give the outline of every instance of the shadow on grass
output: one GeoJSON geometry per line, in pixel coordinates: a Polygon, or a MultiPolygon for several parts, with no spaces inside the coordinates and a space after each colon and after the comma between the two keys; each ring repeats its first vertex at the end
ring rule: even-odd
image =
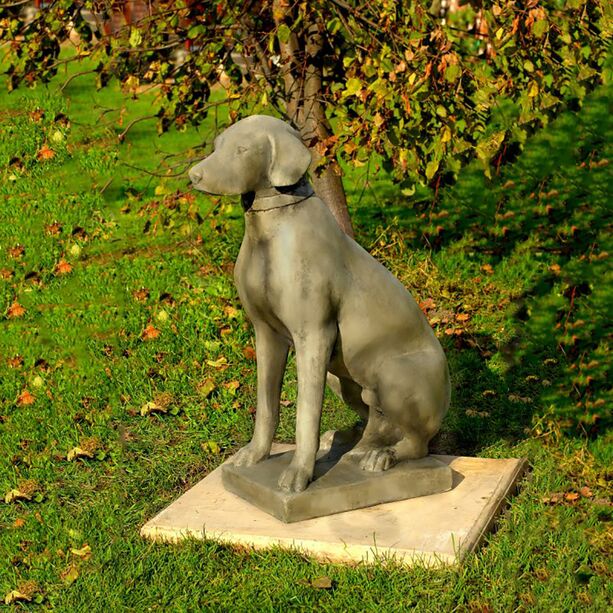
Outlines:
{"type": "Polygon", "coordinates": [[[372,244],[385,228],[393,227],[410,252],[428,251],[432,260],[452,278],[460,279],[455,304],[462,302],[464,290],[473,283],[491,289],[499,302],[480,303],[485,325],[444,340],[454,383],[454,403],[435,449],[444,452],[474,453],[503,439],[511,442],[520,438],[539,421],[573,435],[595,437],[612,425],[606,407],[612,397],[608,381],[607,344],[612,331],[609,314],[611,271],[607,258],[611,247],[609,189],[609,169],[611,121],[606,87],[596,92],[578,113],[565,113],[530,141],[512,165],[502,167],[490,182],[477,166],[465,170],[455,185],[441,190],[435,200],[432,193],[405,198],[388,183],[377,187],[378,205],[358,207],[354,216],[359,234],[372,244]]]}

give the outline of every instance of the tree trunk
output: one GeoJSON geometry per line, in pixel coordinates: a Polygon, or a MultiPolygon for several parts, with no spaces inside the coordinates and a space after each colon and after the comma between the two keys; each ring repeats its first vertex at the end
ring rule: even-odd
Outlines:
{"type": "MultiPolygon", "coordinates": [[[[329,160],[322,170],[319,166],[322,156],[315,143],[324,142],[333,132],[326,116],[323,102],[322,79],[322,53],[323,43],[319,24],[314,23],[305,25],[301,42],[294,31],[286,43],[280,43],[287,116],[295,123],[300,132],[304,141],[310,145],[313,160],[311,166],[314,188],[318,196],[326,203],[342,230],[349,236],[354,236],[341,177],[340,168],[336,160],[329,160]],[[300,64],[296,59],[304,56],[304,63],[300,64]]],[[[275,14],[280,24],[283,20],[278,17],[286,15],[287,8],[284,2],[275,2],[275,14]]]]}

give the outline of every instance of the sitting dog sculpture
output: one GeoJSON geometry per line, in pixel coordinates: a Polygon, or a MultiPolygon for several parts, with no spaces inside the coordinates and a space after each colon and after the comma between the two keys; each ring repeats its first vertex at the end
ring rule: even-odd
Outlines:
{"type": "Polygon", "coordinates": [[[235,455],[235,465],[250,465],[268,458],[279,417],[280,391],[290,345],[295,347],[298,383],[296,437],[296,451],[290,464],[278,480],[281,489],[288,492],[302,492],[312,479],[319,444],[321,411],[326,383],[367,422],[360,440],[351,452],[365,471],[384,471],[400,461],[427,456],[429,440],[437,433],[450,401],[450,385],[446,357],[428,322],[411,295],[393,275],[340,229],[327,206],[315,195],[305,176],[312,159],[298,132],[283,121],[269,116],[253,115],[231,126],[215,139],[214,152],[189,171],[194,187],[210,194],[242,195],[246,229],[234,273],[239,297],[255,328],[257,369],[257,408],[253,439],[235,455]]]}

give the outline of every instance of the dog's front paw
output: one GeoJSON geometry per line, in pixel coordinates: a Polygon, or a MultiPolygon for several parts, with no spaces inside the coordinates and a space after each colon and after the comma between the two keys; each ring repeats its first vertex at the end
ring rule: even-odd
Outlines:
{"type": "Polygon", "coordinates": [[[280,489],[289,493],[297,493],[305,490],[312,477],[312,470],[310,471],[302,467],[290,465],[287,469],[284,470],[279,479],[278,484],[280,489]]]}
{"type": "Polygon", "coordinates": [[[236,466],[251,466],[269,457],[269,452],[264,451],[255,447],[251,442],[238,451],[231,462],[236,466]]]}
{"type": "Polygon", "coordinates": [[[374,472],[379,472],[387,470],[398,462],[394,449],[389,447],[382,447],[384,448],[373,449],[366,452],[361,461],[360,466],[362,470],[374,472]]]}

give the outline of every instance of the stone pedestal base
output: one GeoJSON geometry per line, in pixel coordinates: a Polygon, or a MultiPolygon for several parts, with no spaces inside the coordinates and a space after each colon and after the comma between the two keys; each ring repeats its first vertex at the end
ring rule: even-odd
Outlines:
{"type": "MultiPolygon", "coordinates": [[[[526,461],[521,459],[490,459],[450,456],[431,456],[451,468],[453,477],[452,489],[442,493],[403,500],[288,524],[279,520],[226,490],[222,483],[222,466],[216,469],[142,527],[141,535],[155,540],[176,541],[186,538],[212,539],[222,543],[262,549],[277,546],[293,549],[327,562],[367,563],[392,558],[405,566],[417,563],[426,565],[457,564],[468,553],[474,550],[492,525],[508,497],[525,471],[526,461]]],[[[274,445],[273,454],[294,450],[291,445],[274,445]]]]}
{"type": "Polygon", "coordinates": [[[450,490],[452,486],[452,471],[448,465],[431,456],[422,459],[402,462],[384,472],[369,472],[360,469],[357,459],[341,458],[347,449],[340,445],[332,444],[331,448],[321,450],[315,466],[314,480],[304,492],[290,494],[279,490],[277,483],[282,471],[290,464],[294,451],[277,454],[258,464],[250,467],[237,467],[228,461],[222,468],[222,481],[225,488],[266,512],[286,523],[300,521],[399,500],[434,494],[450,490]]]}

